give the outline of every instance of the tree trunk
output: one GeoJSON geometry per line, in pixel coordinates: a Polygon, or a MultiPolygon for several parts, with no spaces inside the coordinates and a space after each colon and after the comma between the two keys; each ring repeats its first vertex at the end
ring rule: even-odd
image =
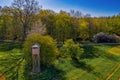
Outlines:
{"type": "Polygon", "coordinates": [[[26,27],[28,26],[24,25],[23,26],[23,32],[22,41],[25,41],[25,39],[27,36],[27,32],[25,31],[27,31],[26,27]]]}

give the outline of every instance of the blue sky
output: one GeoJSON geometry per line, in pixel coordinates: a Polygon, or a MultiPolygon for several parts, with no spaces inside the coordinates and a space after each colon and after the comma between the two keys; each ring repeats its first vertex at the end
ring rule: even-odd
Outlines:
{"type": "MultiPolygon", "coordinates": [[[[70,11],[72,9],[81,11],[83,14],[87,14],[88,13],[92,15],[93,16],[109,16],[120,13],[120,0],[38,0],[41,6],[42,4],[44,10],[45,9],[51,9],[57,12],[59,12],[59,10],[63,10],[70,11]]],[[[1,6],[10,5],[12,1],[13,0],[0,0],[0,4],[1,6]]]]}

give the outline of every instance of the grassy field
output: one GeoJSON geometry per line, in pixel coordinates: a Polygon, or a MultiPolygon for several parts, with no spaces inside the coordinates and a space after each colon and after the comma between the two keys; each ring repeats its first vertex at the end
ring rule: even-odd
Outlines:
{"type": "Polygon", "coordinates": [[[83,46],[85,53],[83,54],[80,62],[75,61],[71,59],[67,59],[59,58],[57,61],[56,59],[55,65],[51,66],[47,68],[42,67],[42,72],[39,74],[35,76],[31,76],[30,71],[31,73],[31,69],[30,66],[26,66],[25,64],[25,60],[23,59],[22,44],[20,43],[2,42],[0,42],[0,80],[119,80],[120,78],[120,48],[119,50],[120,46],[118,45],[113,45],[115,46],[109,45],[103,45],[95,46],[89,45],[83,46]]]}
{"type": "Polygon", "coordinates": [[[16,80],[19,76],[20,78],[22,74],[19,73],[22,73],[21,66],[22,68],[22,63],[24,62],[23,59],[23,54],[21,50],[22,48],[22,44],[21,43],[7,42],[0,42],[0,69],[1,77],[6,77],[4,79],[0,78],[0,80],[16,80]]]}
{"type": "MultiPolygon", "coordinates": [[[[120,58],[118,56],[112,55],[109,53],[108,54],[108,50],[113,48],[113,47],[115,48],[116,46],[112,46],[103,45],[99,46],[94,46],[95,49],[97,49],[97,51],[93,51],[100,55],[99,57],[92,57],[82,59],[82,61],[86,63],[85,66],[81,67],[83,66],[76,66],[71,64],[69,60],[68,63],[65,59],[63,62],[65,61],[65,63],[60,63],[60,61],[58,67],[64,71],[65,71],[66,75],[65,73],[66,80],[119,80],[120,78],[120,64],[119,66],[120,58]]],[[[120,54],[120,52],[118,53],[116,54],[120,54]]],[[[86,49],[88,50],[90,49],[86,49]]],[[[91,51],[87,51],[89,52],[91,51]]]]}

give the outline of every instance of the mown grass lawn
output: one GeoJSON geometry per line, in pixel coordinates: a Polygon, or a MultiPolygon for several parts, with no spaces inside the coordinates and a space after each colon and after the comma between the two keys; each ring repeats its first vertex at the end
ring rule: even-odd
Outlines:
{"type": "Polygon", "coordinates": [[[111,80],[119,80],[120,78],[120,65],[119,68],[110,79],[111,80]]]}
{"type": "MultiPolygon", "coordinates": [[[[31,69],[30,66],[26,66],[25,64],[25,60],[23,59],[22,44],[20,43],[2,42],[0,42],[0,73],[2,73],[4,77],[6,77],[7,80],[107,80],[109,77],[109,80],[119,80],[120,78],[120,67],[117,65],[120,64],[120,57],[116,55],[108,53],[110,52],[108,51],[112,49],[112,51],[117,54],[120,54],[120,52],[118,51],[114,51],[113,49],[119,48],[118,47],[118,45],[110,46],[106,45],[92,46],[83,46],[83,47],[85,50],[85,52],[82,57],[80,62],[73,61],[72,59],[66,59],[60,58],[57,60],[56,61],[54,65],[47,68],[42,67],[42,69],[41,73],[35,76],[31,76],[30,71],[31,73],[31,69]],[[117,68],[118,68],[116,71],[114,70],[117,68]]],[[[1,77],[0,80],[2,79],[1,77]]]]}

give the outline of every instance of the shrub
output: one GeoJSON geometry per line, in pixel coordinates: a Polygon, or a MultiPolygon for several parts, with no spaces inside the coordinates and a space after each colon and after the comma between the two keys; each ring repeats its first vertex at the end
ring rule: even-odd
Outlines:
{"type": "Polygon", "coordinates": [[[112,35],[106,34],[102,32],[101,32],[97,34],[93,37],[93,40],[98,43],[116,43],[120,41],[117,35],[112,35]]]}
{"type": "Polygon", "coordinates": [[[56,47],[56,42],[49,36],[43,36],[39,34],[32,34],[28,36],[24,44],[24,48],[25,58],[28,64],[32,64],[32,55],[31,51],[32,45],[37,43],[38,44],[40,45],[40,60],[41,64],[43,64],[47,66],[48,65],[52,64],[54,60],[55,60],[58,55],[58,51],[56,47]]]}
{"type": "Polygon", "coordinates": [[[61,47],[60,52],[61,52],[60,55],[61,57],[68,58],[73,58],[80,59],[81,54],[84,52],[83,48],[80,47],[80,44],[75,44],[72,39],[70,39],[64,42],[66,43],[62,46],[64,47],[61,47]]]}

